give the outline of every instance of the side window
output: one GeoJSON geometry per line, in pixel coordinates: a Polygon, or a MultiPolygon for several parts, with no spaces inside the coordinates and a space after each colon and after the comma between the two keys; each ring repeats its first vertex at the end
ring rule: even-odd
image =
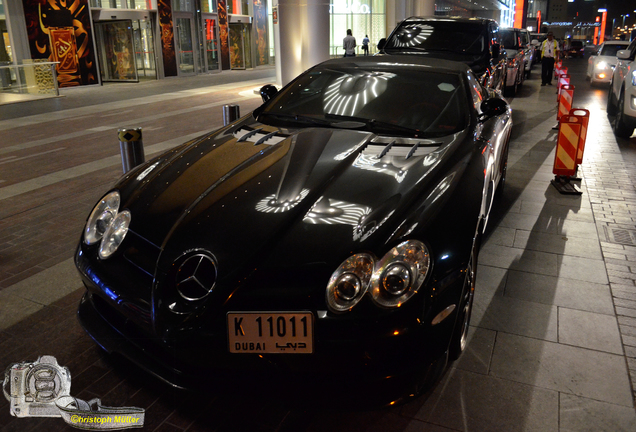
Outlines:
{"type": "Polygon", "coordinates": [[[626,49],[630,50],[632,58],[636,53],[636,39],[634,39],[631,43],[629,47],[626,49]]]}

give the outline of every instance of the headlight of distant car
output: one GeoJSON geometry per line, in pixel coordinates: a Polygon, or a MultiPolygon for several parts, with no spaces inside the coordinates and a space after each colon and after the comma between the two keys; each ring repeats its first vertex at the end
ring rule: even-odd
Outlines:
{"type": "Polygon", "coordinates": [[[131,218],[131,214],[129,210],[125,210],[119,213],[118,213],[104,234],[99,250],[99,254],[100,258],[105,259],[111,256],[118,248],[123,241],[127,233],[131,218]]]}
{"type": "Polygon", "coordinates": [[[602,70],[607,69],[608,65],[605,61],[601,61],[596,64],[596,69],[602,70]]]}
{"type": "Polygon", "coordinates": [[[86,244],[91,245],[96,243],[101,240],[108,227],[109,227],[116,216],[120,205],[120,196],[117,191],[113,191],[102,198],[92,211],[87,222],[84,233],[84,240],[86,244]]]}
{"type": "Polygon", "coordinates": [[[385,307],[398,307],[411,298],[420,288],[426,276],[430,263],[429,252],[424,244],[415,240],[411,240],[402,243],[389,251],[376,265],[376,259],[372,255],[364,253],[353,255],[343,262],[333,274],[329,282],[326,295],[329,308],[335,312],[345,312],[354,307],[368,291],[376,304],[385,307]]]}

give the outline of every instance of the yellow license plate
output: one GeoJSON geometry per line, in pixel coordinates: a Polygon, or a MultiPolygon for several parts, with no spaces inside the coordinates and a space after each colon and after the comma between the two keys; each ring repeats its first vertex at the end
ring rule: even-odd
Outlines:
{"type": "Polygon", "coordinates": [[[304,354],[313,352],[313,314],[309,312],[279,313],[275,312],[229,312],[227,316],[229,351],[233,353],[270,353],[293,354],[304,354]]]}

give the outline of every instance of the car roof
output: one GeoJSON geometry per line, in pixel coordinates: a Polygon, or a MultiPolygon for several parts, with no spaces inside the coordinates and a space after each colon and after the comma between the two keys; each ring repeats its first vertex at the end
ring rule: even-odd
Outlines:
{"type": "Polygon", "coordinates": [[[450,17],[428,16],[413,16],[404,20],[404,22],[414,22],[429,21],[448,22],[471,23],[482,23],[480,24],[493,23],[498,24],[496,20],[488,18],[474,17],[469,18],[463,17],[450,17]]]}
{"type": "Polygon", "coordinates": [[[603,44],[608,45],[629,45],[630,42],[628,41],[616,40],[612,40],[608,41],[604,41],[603,44]]]}
{"type": "Polygon", "coordinates": [[[401,54],[366,56],[344,57],[328,60],[315,67],[332,67],[336,66],[357,67],[363,67],[373,65],[387,66],[391,64],[406,66],[426,66],[430,68],[432,72],[444,72],[457,74],[470,71],[470,68],[464,63],[434,58],[419,54],[401,54]]]}

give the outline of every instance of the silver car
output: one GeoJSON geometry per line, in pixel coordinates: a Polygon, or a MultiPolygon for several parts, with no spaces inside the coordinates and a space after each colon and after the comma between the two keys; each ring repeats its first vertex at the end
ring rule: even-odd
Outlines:
{"type": "Polygon", "coordinates": [[[522,85],[524,80],[526,67],[526,55],[521,39],[521,29],[507,28],[500,31],[501,35],[501,39],[507,55],[507,74],[505,84],[505,91],[507,95],[512,96],[516,94],[518,87],[522,85]]]}

